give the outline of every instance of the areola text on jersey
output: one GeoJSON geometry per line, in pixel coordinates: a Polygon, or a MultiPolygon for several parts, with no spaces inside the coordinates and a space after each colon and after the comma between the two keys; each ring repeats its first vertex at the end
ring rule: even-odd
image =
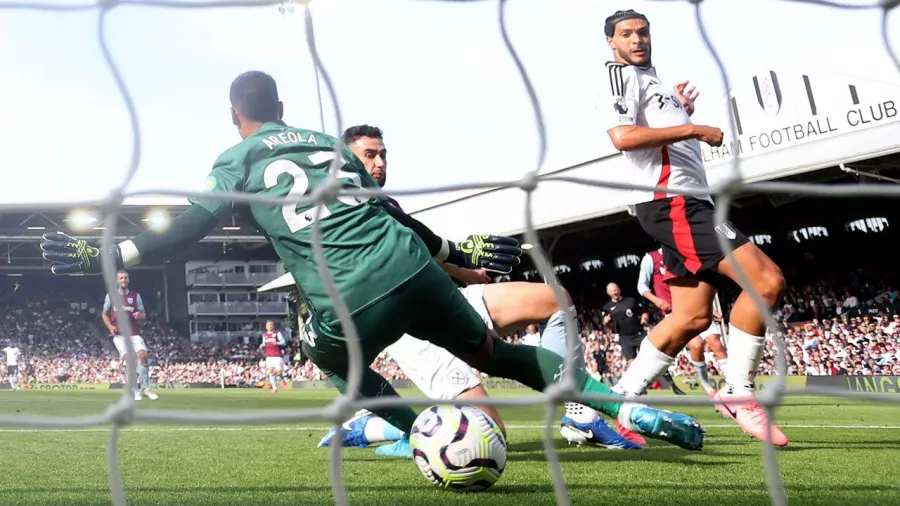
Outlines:
{"type": "Polygon", "coordinates": [[[122,295],[123,305],[120,309],[115,307],[111,304],[111,297],[107,293],[104,303],[104,309],[108,311],[108,316],[112,324],[116,326],[119,316],[119,312],[125,314],[130,321],[132,328],[132,332],[137,333],[137,320],[134,315],[135,312],[143,312],[144,308],[141,296],[138,292],[130,290],[122,295]]]}
{"type": "MultiPolygon", "coordinates": [[[[652,128],[674,127],[692,123],[691,119],[674,93],[674,87],[663,84],[653,67],[641,67],[608,61],[607,68],[609,76],[608,93],[601,94],[595,105],[601,115],[604,129],[608,130],[620,126],[640,126],[652,128]]],[[[623,152],[624,157],[628,160],[637,173],[631,181],[639,185],[681,189],[707,189],[708,184],[701,154],[700,141],[696,139],[688,139],[661,147],[639,149],[623,152]]],[[[665,192],[636,191],[632,204],[668,198],[675,195],[665,192]]],[[[710,200],[708,196],[699,198],[710,200]]]]}
{"type": "Polygon", "coordinates": [[[265,357],[283,357],[280,347],[284,342],[282,335],[278,331],[268,332],[269,331],[263,333],[263,338],[262,338],[265,349],[265,357]]]}
{"type": "MultiPolygon", "coordinates": [[[[203,207],[223,221],[230,219],[235,211],[242,213],[262,231],[293,277],[315,323],[338,332],[338,317],[318,270],[313,251],[312,225],[318,218],[321,242],[328,269],[352,316],[357,314],[383,298],[422,270],[432,259],[427,247],[415,233],[392,217],[385,208],[381,198],[341,196],[322,207],[320,216],[314,202],[290,202],[283,205],[234,203],[230,200],[209,199],[201,196],[190,201],[203,207]]],[[[258,131],[219,156],[206,183],[206,192],[246,192],[268,197],[293,198],[307,197],[329,177],[329,169],[335,158],[334,147],[336,139],[325,134],[291,127],[278,121],[264,123],[258,131]]],[[[357,158],[345,145],[341,152],[338,179],[343,189],[380,188],[357,158]]]]}

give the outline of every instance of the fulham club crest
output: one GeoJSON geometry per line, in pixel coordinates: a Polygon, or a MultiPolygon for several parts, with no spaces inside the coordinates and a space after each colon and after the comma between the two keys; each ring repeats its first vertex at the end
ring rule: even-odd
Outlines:
{"type": "Polygon", "coordinates": [[[776,73],[774,71],[770,71],[764,74],[759,74],[753,77],[753,82],[758,103],[763,110],[769,115],[774,117],[779,113],[782,103],[782,94],[776,73]]]}

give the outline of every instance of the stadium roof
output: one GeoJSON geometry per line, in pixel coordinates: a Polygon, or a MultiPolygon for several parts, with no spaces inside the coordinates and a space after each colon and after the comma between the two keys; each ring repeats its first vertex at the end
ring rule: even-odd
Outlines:
{"type": "MultiPolygon", "coordinates": [[[[804,71],[791,68],[766,72],[735,81],[730,93],[705,115],[694,118],[696,124],[729,125],[729,108],[736,110],[738,138],[734,140],[726,127],[726,138],[722,148],[702,147],[710,185],[721,183],[729,176],[734,153],[740,153],[741,176],[748,181],[769,180],[900,152],[900,81],[885,83],[837,73],[804,71]]],[[[486,190],[417,211],[414,215],[441,235],[460,238],[474,232],[517,234],[524,231],[525,192],[515,187],[486,190]],[[481,228],[472,231],[474,223],[481,228]]],[[[532,196],[533,222],[536,229],[547,229],[622,212],[631,201],[630,192],[564,182],[542,182],[532,196]]],[[[575,166],[547,168],[540,174],[623,184],[633,182],[633,174],[625,160],[613,147],[604,132],[598,130],[598,157],[575,166]]]]}

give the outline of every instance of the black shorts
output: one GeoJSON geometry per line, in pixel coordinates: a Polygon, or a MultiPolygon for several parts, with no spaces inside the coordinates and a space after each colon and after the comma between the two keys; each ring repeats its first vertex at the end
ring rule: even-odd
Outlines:
{"type": "Polygon", "coordinates": [[[624,336],[620,335],[619,339],[619,343],[622,349],[623,355],[626,359],[631,360],[635,359],[640,348],[642,341],[646,336],[642,334],[638,335],[632,336],[624,336]]]}
{"type": "Polygon", "coordinates": [[[18,366],[16,365],[8,365],[7,367],[7,371],[8,375],[16,375],[18,372],[18,366]]]}
{"type": "Polygon", "coordinates": [[[636,205],[636,214],[643,230],[663,246],[663,261],[667,269],[666,278],[687,277],[705,278],[709,274],[715,273],[718,265],[726,256],[718,242],[718,237],[724,237],[732,249],[736,249],[750,241],[747,237],[728,221],[720,227],[715,226],[713,204],[708,201],[686,196],[677,196],[669,198],[650,201],[636,205]]]}

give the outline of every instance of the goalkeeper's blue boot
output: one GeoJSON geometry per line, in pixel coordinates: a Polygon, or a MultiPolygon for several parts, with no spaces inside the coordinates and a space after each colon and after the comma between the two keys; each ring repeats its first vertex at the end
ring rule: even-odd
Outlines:
{"type": "Polygon", "coordinates": [[[379,456],[396,457],[411,459],[413,458],[412,451],[408,437],[404,435],[404,437],[393,443],[385,445],[379,446],[375,449],[375,454],[379,456]]]}
{"type": "Polygon", "coordinates": [[[570,444],[581,446],[586,444],[613,449],[640,450],[644,447],[625,438],[614,430],[600,417],[592,423],[580,423],[567,416],[563,416],[560,425],[560,434],[570,444]]]}
{"type": "Polygon", "coordinates": [[[630,414],[630,421],[638,433],[648,437],[665,441],[687,450],[696,451],[702,451],[705,433],[700,424],[688,415],[652,408],[647,406],[637,405],[632,408],[630,414]]]}
{"type": "MultiPolygon", "coordinates": [[[[365,427],[369,420],[376,416],[367,411],[361,411],[342,424],[343,428],[342,447],[348,447],[367,448],[370,443],[366,435],[365,427]]],[[[337,428],[335,427],[327,432],[318,443],[318,447],[329,447],[332,441],[337,432],[337,428]]]]}

